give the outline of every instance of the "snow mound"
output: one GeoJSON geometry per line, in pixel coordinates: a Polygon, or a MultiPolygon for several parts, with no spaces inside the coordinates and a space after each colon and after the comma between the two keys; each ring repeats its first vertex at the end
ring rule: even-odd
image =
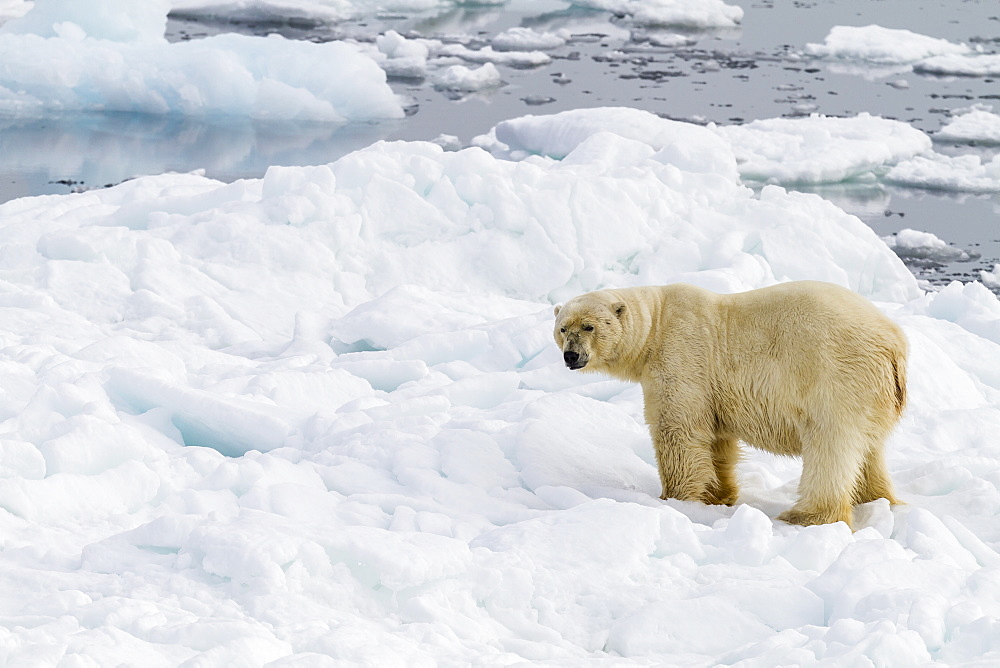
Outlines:
{"type": "Polygon", "coordinates": [[[167,5],[161,2],[140,3],[63,0],[36,4],[27,14],[0,27],[0,110],[10,114],[36,114],[48,111],[118,111],[163,114],[243,116],[263,120],[301,120],[338,122],[403,117],[403,110],[386,82],[383,70],[351,44],[336,42],[318,44],[273,37],[266,38],[227,34],[172,44],[163,39],[167,5]]]}

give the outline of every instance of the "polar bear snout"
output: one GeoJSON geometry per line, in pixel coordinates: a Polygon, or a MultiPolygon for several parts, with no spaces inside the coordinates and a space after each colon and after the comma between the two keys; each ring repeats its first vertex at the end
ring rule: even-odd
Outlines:
{"type": "Polygon", "coordinates": [[[585,353],[582,354],[576,351],[570,350],[565,350],[563,353],[563,358],[567,367],[572,370],[577,370],[583,368],[588,363],[589,359],[585,353]]]}

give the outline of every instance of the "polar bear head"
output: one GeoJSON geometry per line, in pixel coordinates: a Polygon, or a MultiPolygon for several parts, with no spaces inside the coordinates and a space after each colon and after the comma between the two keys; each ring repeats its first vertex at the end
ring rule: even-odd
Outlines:
{"type": "Polygon", "coordinates": [[[605,292],[592,292],[574,298],[562,305],[554,308],[555,319],[554,338],[563,353],[563,360],[567,367],[574,370],[607,371],[609,366],[617,357],[626,334],[623,318],[628,309],[626,303],[605,292]]]}

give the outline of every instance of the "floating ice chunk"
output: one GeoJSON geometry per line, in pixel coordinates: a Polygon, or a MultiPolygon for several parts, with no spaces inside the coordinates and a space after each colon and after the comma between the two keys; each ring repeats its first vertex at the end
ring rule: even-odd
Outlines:
{"type": "Polygon", "coordinates": [[[694,42],[693,38],[689,36],[672,33],[655,34],[655,33],[649,36],[649,43],[653,46],[669,48],[676,47],[692,45],[694,42]]]}
{"type": "Polygon", "coordinates": [[[177,43],[167,43],[163,37],[167,5],[160,3],[113,3],[106,6],[101,2],[57,3],[54,8],[71,16],[116,16],[79,26],[41,3],[21,19],[5,25],[0,33],[0,109],[12,113],[37,113],[41,110],[123,111],[162,114],[247,116],[255,119],[341,121],[403,117],[403,111],[380,68],[354,46],[343,42],[317,43],[289,40],[276,36],[266,38],[229,34],[177,43]],[[117,14],[117,4],[128,5],[128,11],[117,14]],[[55,34],[47,37],[47,25],[55,34]]]}
{"type": "MultiPolygon", "coordinates": [[[[660,160],[691,172],[716,174],[737,180],[736,167],[732,154],[723,141],[707,129],[692,124],[663,119],[649,112],[635,109],[607,107],[603,108],[572,110],[546,116],[527,116],[500,122],[490,136],[479,139],[488,145],[492,140],[501,143],[493,149],[504,155],[537,154],[562,159],[578,148],[585,140],[601,132],[610,132],[622,137],[641,142],[660,152],[660,160]]],[[[592,155],[585,160],[598,160],[598,156],[592,155]]]]}
{"type": "Polygon", "coordinates": [[[1000,144],[1000,115],[995,114],[988,108],[976,108],[955,116],[939,131],[933,135],[934,139],[958,142],[966,142],[982,144],[1000,144]]]}
{"type": "Polygon", "coordinates": [[[991,271],[981,270],[980,273],[980,278],[983,284],[992,289],[1000,289],[1000,264],[995,264],[991,271]]]}
{"type": "Polygon", "coordinates": [[[472,92],[501,86],[503,82],[498,69],[492,63],[488,62],[477,68],[471,69],[462,65],[453,65],[446,68],[434,76],[434,85],[438,88],[460,92],[472,92]]]}
{"type": "Polygon", "coordinates": [[[566,37],[559,34],[547,32],[539,32],[529,28],[519,27],[514,27],[494,36],[491,40],[491,45],[495,51],[522,51],[545,50],[557,48],[566,43],[566,37]]]}
{"type": "Polygon", "coordinates": [[[0,25],[9,20],[22,17],[33,5],[32,0],[0,0],[0,25]]]}
{"type": "Polygon", "coordinates": [[[979,256],[972,256],[967,251],[949,244],[932,233],[919,231],[907,228],[893,235],[883,237],[883,241],[903,259],[935,262],[939,263],[960,262],[969,261],[979,256]]]}
{"type": "Polygon", "coordinates": [[[500,51],[488,46],[478,49],[471,49],[461,44],[449,44],[438,49],[435,55],[456,57],[469,62],[478,63],[495,63],[515,67],[535,67],[548,64],[552,60],[549,55],[541,51],[500,51]]]}
{"type": "Polygon", "coordinates": [[[1000,192],[1000,154],[985,162],[977,155],[950,156],[934,153],[922,156],[918,156],[895,165],[885,176],[886,181],[901,185],[923,188],[969,192],[988,193],[1000,192]]]}
{"type": "MultiPolygon", "coordinates": [[[[214,19],[238,18],[244,20],[271,21],[283,23],[293,19],[306,22],[329,23],[364,15],[375,11],[398,12],[419,12],[428,10],[453,8],[457,4],[462,4],[461,0],[385,0],[377,3],[372,0],[170,0],[174,12],[192,17],[214,19]]],[[[507,0],[476,0],[473,5],[499,5],[507,0]]]]}
{"type": "Polygon", "coordinates": [[[778,118],[754,121],[743,125],[714,127],[715,131],[730,142],[736,155],[741,177],[755,181],[785,183],[834,183],[873,175],[902,160],[910,158],[931,148],[932,143],[927,135],[905,123],[862,114],[851,118],[836,118],[816,115],[797,119],[778,118]]]}
{"type": "Polygon", "coordinates": [[[727,4],[719,0],[570,0],[573,5],[628,15],[635,23],[654,26],[679,26],[702,29],[737,26],[742,21],[744,13],[740,7],[727,4]]]}
{"type": "Polygon", "coordinates": [[[427,65],[427,60],[430,50],[425,40],[407,39],[395,31],[389,30],[376,38],[376,45],[379,52],[386,57],[379,63],[387,73],[392,76],[410,78],[421,78],[426,75],[427,65]]]}
{"type": "Polygon", "coordinates": [[[955,44],[946,40],[922,35],[906,30],[885,28],[877,25],[871,25],[863,27],[834,26],[822,44],[811,43],[806,45],[806,53],[816,56],[866,61],[884,64],[898,64],[915,63],[933,56],[961,54],[967,54],[972,50],[964,44],[955,44]]]}
{"type": "Polygon", "coordinates": [[[171,0],[151,0],[138,3],[127,0],[40,0],[33,3],[30,10],[22,17],[8,22],[0,28],[0,35],[15,34],[31,34],[49,38],[70,34],[117,42],[165,42],[164,34],[171,0]]]}
{"type": "Polygon", "coordinates": [[[1000,54],[967,55],[959,53],[931,57],[914,64],[914,71],[928,74],[943,75],[988,77],[1000,75],[1000,54]]]}

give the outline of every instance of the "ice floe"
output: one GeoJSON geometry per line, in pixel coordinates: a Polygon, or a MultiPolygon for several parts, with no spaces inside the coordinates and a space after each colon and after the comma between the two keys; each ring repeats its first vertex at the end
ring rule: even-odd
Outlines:
{"type": "Polygon", "coordinates": [[[278,36],[262,37],[228,34],[169,44],[163,36],[168,6],[165,2],[136,3],[79,1],[70,3],[59,2],[37,3],[26,15],[0,26],[0,112],[22,115],[69,111],[117,111],[159,114],[243,116],[255,119],[339,122],[403,117],[403,109],[376,63],[353,45],[343,42],[316,43],[290,40],[278,36]]]}
{"type": "Polygon", "coordinates": [[[984,145],[1000,145],[1000,115],[993,113],[990,107],[966,110],[955,115],[933,136],[935,140],[968,143],[974,143],[984,145]]]}
{"type": "Polygon", "coordinates": [[[345,663],[755,663],[887,661],[952,663],[1000,657],[995,634],[1000,456],[1000,301],[981,284],[956,285],[925,295],[892,250],[859,220],[818,197],[767,186],[758,193],[740,184],[733,146],[714,129],[609,108],[590,113],[519,119],[491,133],[523,153],[517,161],[473,147],[449,153],[429,143],[380,143],[320,167],[272,167],[264,178],[227,184],[194,175],[160,175],[73,195],[19,199],[0,206],[5,245],[0,250],[0,361],[6,374],[0,425],[0,521],[4,526],[0,578],[12,595],[0,602],[7,628],[4,661],[162,664],[266,662],[345,663]],[[682,280],[729,292],[801,277],[836,281],[876,300],[904,327],[911,345],[909,410],[889,445],[889,465],[907,507],[872,503],[858,510],[859,532],[840,524],[801,529],[772,520],[792,500],[799,472],[795,462],[751,453],[741,465],[743,496],[735,509],[661,500],[637,387],[565,371],[550,337],[552,303],[596,287],[682,280]]]}

